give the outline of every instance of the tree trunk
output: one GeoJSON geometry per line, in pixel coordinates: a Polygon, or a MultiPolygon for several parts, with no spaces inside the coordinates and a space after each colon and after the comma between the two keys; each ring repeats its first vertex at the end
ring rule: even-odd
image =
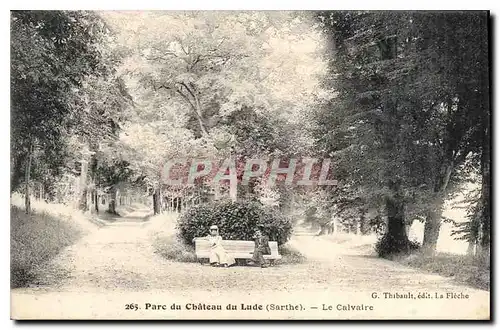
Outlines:
{"type": "Polygon", "coordinates": [[[95,212],[98,213],[99,211],[99,202],[98,185],[98,181],[97,172],[98,162],[95,150],[94,151],[91,155],[90,164],[90,174],[93,185],[92,194],[93,192],[94,208],[95,212]]]}
{"type": "Polygon", "coordinates": [[[180,210],[181,206],[180,197],[176,197],[175,200],[175,209],[177,213],[180,213],[181,209],[180,210]]]}
{"type": "Polygon", "coordinates": [[[402,200],[397,196],[387,199],[386,202],[388,220],[387,231],[396,241],[404,241],[408,239],[405,228],[404,208],[404,204],[402,200]]]}
{"type": "Polygon", "coordinates": [[[334,233],[335,231],[334,225],[333,221],[330,221],[328,224],[327,234],[328,233],[330,235],[334,233]]]}
{"type": "Polygon", "coordinates": [[[482,147],[481,162],[482,187],[481,188],[481,216],[480,220],[481,224],[481,239],[480,243],[481,251],[481,259],[485,262],[489,262],[490,254],[490,239],[491,217],[491,197],[490,193],[491,187],[490,152],[490,135],[489,118],[487,118],[487,122],[483,139],[482,147]]]}
{"type": "MultiPolygon", "coordinates": [[[[399,164],[393,162],[399,160],[393,156],[400,151],[397,141],[400,135],[403,134],[400,129],[402,120],[401,115],[398,110],[397,100],[391,96],[387,96],[383,103],[385,118],[382,128],[382,141],[386,165],[384,175],[389,194],[386,198],[385,202],[387,218],[387,228],[379,244],[378,252],[381,257],[387,257],[391,255],[410,251],[410,243],[406,232],[405,215],[405,205],[401,185],[402,180],[398,178],[397,168],[399,164]]],[[[385,38],[381,38],[378,42],[378,46],[382,61],[397,59],[397,36],[388,36],[385,38]]]]}
{"type": "Polygon", "coordinates": [[[29,149],[29,153],[27,159],[27,164],[25,170],[25,187],[26,185],[25,194],[25,211],[27,214],[31,214],[31,200],[30,193],[31,195],[30,186],[31,182],[30,181],[31,168],[33,153],[34,148],[33,143],[31,143],[29,149]]]}
{"type": "Polygon", "coordinates": [[[427,214],[424,227],[424,236],[422,246],[423,251],[427,254],[432,254],[435,252],[439,235],[441,224],[441,219],[442,209],[435,206],[433,209],[428,211],[427,214]]]}
{"type": "Polygon", "coordinates": [[[12,194],[19,186],[21,182],[23,176],[22,165],[26,160],[27,155],[23,153],[14,159],[12,166],[11,183],[11,185],[10,190],[12,194]]]}
{"type": "Polygon", "coordinates": [[[91,190],[88,190],[87,194],[86,198],[87,196],[87,200],[88,210],[91,211],[92,211],[93,195],[93,189],[89,189],[91,190]]]}
{"type": "Polygon", "coordinates": [[[206,129],[203,117],[201,105],[199,99],[196,94],[196,90],[195,92],[194,90],[193,95],[195,99],[196,109],[196,113],[202,134],[204,136],[208,135],[207,129],[206,129]]]}
{"type": "Polygon", "coordinates": [[[88,164],[87,160],[82,160],[81,163],[80,185],[79,209],[85,211],[88,209],[87,200],[88,187],[87,186],[87,176],[88,164]]]}
{"type": "Polygon", "coordinates": [[[335,216],[334,215],[333,222],[333,231],[334,233],[338,233],[339,231],[339,222],[337,217],[335,216]]]}
{"type": "Polygon", "coordinates": [[[475,254],[475,243],[473,241],[469,241],[468,245],[467,254],[469,256],[474,256],[475,254]]]}
{"type": "Polygon", "coordinates": [[[94,204],[94,208],[96,213],[100,212],[99,211],[99,198],[97,189],[94,188],[93,192],[94,204]]]}
{"type": "Polygon", "coordinates": [[[410,244],[406,231],[404,208],[404,203],[402,198],[398,193],[393,196],[386,199],[387,225],[387,230],[382,238],[378,252],[381,257],[386,257],[394,254],[407,253],[411,251],[410,244]]]}
{"type": "Polygon", "coordinates": [[[158,214],[156,207],[157,206],[156,197],[157,199],[156,193],[154,193],[152,194],[153,204],[153,210],[155,215],[158,214]]]}
{"type": "Polygon", "coordinates": [[[353,230],[355,235],[360,235],[360,222],[359,220],[361,219],[356,219],[354,222],[354,226],[353,230]]]}
{"type": "Polygon", "coordinates": [[[366,215],[366,212],[362,212],[360,218],[360,231],[361,235],[366,235],[370,233],[370,230],[366,215]]]}
{"type": "Polygon", "coordinates": [[[161,192],[159,188],[156,188],[153,194],[153,206],[154,214],[160,214],[161,210],[161,192]]]}
{"type": "Polygon", "coordinates": [[[202,134],[204,136],[208,135],[207,131],[203,122],[203,120],[201,116],[197,113],[197,117],[202,134]]]}
{"type": "Polygon", "coordinates": [[[320,225],[320,230],[318,234],[316,235],[320,236],[325,235],[327,231],[327,227],[326,224],[321,224],[320,222],[319,227],[320,225]]]}
{"type": "Polygon", "coordinates": [[[406,233],[409,238],[410,234],[413,222],[414,222],[413,218],[412,220],[407,220],[405,226],[406,233]]]}
{"type": "Polygon", "coordinates": [[[449,160],[447,165],[443,165],[436,181],[436,185],[434,190],[433,203],[427,213],[424,229],[424,236],[422,246],[424,252],[428,254],[432,254],[435,252],[440,230],[442,214],[447,190],[453,168],[453,161],[449,160]]]}
{"type": "Polygon", "coordinates": [[[400,183],[390,179],[388,185],[391,192],[391,196],[386,197],[386,202],[387,226],[386,231],[381,241],[382,248],[379,252],[380,256],[388,256],[392,254],[405,253],[410,252],[410,244],[406,230],[405,211],[405,204],[404,199],[401,193],[400,183]]]}
{"type": "Polygon", "coordinates": [[[208,135],[207,129],[206,129],[203,117],[202,109],[200,101],[197,95],[198,93],[196,90],[184,83],[180,83],[181,86],[184,87],[189,94],[193,99],[191,100],[187,93],[183,92],[182,88],[177,88],[177,92],[185,99],[192,109],[196,118],[197,118],[202,136],[208,135]]]}
{"type": "Polygon", "coordinates": [[[113,186],[110,190],[109,196],[110,194],[110,199],[108,203],[108,212],[112,214],[117,214],[116,209],[116,198],[118,193],[118,189],[117,188],[113,186]]]}
{"type": "Polygon", "coordinates": [[[254,178],[250,178],[250,179],[247,185],[240,185],[238,188],[237,198],[241,200],[250,200],[255,198],[255,186],[256,184],[254,178]]]}

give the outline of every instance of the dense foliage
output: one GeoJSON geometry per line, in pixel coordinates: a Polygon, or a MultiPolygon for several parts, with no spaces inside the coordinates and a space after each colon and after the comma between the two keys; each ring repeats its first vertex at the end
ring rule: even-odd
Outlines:
{"type": "MultiPolygon", "coordinates": [[[[321,155],[336,156],[335,169],[340,185],[331,197],[339,210],[353,209],[360,215],[372,209],[382,213],[387,220],[387,229],[383,245],[388,245],[392,250],[409,251],[411,246],[404,229],[415,219],[425,220],[424,247],[431,252],[435,250],[441,223],[444,201],[459,190],[471,165],[477,175],[485,172],[477,159],[489,157],[486,137],[489,131],[488,76],[487,15],[477,12],[460,12],[448,13],[340,11],[321,13],[317,16],[329,37],[331,50],[330,75],[325,81],[338,95],[317,112],[316,140],[321,155]]],[[[489,233],[489,215],[484,216],[483,226],[489,233]]],[[[490,188],[485,187],[486,195],[490,188]]]]}

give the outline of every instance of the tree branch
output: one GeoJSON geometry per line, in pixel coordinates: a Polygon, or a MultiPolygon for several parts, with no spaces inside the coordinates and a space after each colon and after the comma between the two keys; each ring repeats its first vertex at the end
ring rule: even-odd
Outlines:
{"type": "Polygon", "coordinates": [[[182,50],[185,54],[186,55],[190,56],[189,55],[189,53],[185,50],[184,46],[183,46],[181,41],[177,40],[178,41],[180,46],[182,50]]]}
{"type": "Polygon", "coordinates": [[[201,105],[199,100],[195,93],[183,82],[179,82],[180,85],[183,86],[194,99],[195,101],[195,105],[192,104],[191,100],[188,100],[187,96],[183,95],[185,99],[187,99],[191,105],[197,117],[200,127],[201,132],[202,131],[203,135],[207,135],[208,133],[205,127],[205,126],[201,111],[201,105]]]}
{"type": "Polygon", "coordinates": [[[180,89],[177,89],[176,92],[180,95],[187,101],[190,106],[191,106],[192,110],[196,112],[196,108],[194,104],[192,102],[187,95],[183,94],[180,89]]]}

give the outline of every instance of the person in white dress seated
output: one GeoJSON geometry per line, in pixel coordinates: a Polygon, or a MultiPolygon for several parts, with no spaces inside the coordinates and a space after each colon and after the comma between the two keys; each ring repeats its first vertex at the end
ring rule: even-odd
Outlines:
{"type": "Polygon", "coordinates": [[[212,266],[216,267],[221,266],[228,267],[233,265],[236,263],[234,257],[225,251],[224,247],[222,245],[222,238],[219,234],[218,228],[215,224],[210,227],[210,232],[208,236],[203,238],[197,238],[200,239],[205,239],[209,241],[211,246],[210,255],[209,261],[212,266]]]}

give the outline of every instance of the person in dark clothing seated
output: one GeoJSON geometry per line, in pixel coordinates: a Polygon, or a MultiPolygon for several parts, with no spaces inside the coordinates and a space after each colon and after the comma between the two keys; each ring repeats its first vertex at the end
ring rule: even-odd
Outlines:
{"type": "Polygon", "coordinates": [[[252,260],[255,264],[259,265],[263,268],[268,267],[268,262],[264,259],[263,255],[268,255],[272,253],[269,246],[269,237],[265,235],[258,229],[257,229],[254,236],[255,247],[252,260]]]}

